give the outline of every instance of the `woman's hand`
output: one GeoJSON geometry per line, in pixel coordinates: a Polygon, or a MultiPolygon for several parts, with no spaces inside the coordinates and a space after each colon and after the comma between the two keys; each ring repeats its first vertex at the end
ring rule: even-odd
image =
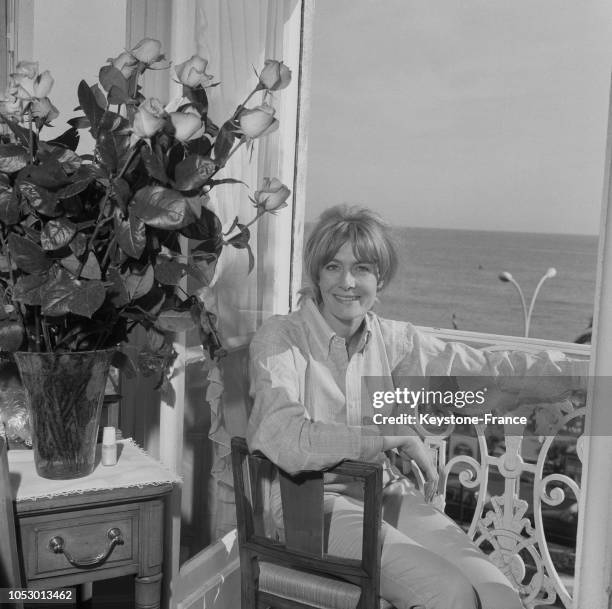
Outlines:
{"type": "Polygon", "coordinates": [[[423,473],[425,480],[423,493],[427,502],[431,502],[437,493],[439,480],[439,474],[436,467],[433,462],[431,454],[419,437],[415,436],[405,438],[407,441],[398,447],[400,456],[405,459],[413,459],[423,473]]]}
{"type": "Polygon", "coordinates": [[[432,501],[435,497],[437,493],[438,489],[439,479],[439,475],[437,471],[435,471],[435,475],[430,478],[429,476],[425,478],[424,488],[423,492],[425,497],[425,499],[428,503],[432,501]]]}

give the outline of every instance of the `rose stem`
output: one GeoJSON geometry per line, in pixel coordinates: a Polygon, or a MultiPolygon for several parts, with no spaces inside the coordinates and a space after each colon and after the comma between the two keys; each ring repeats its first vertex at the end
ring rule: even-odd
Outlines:
{"type": "MultiPolygon", "coordinates": [[[[110,190],[107,190],[100,205],[100,209],[94,230],[87,244],[85,252],[88,252],[92,250],[93,243],[103,223],[102,220],[106,209],[106,205],[110,196],[110,190]]],[[[121,178],[127,169],[133,159],[139,148],[143,140],[139,140],[131,151],[126,161],[118,174],[114,179],[116,180],[121,178]]],[[[79,278],[87,260],[87,255],[77,268],[76,279],[80,279],[79,278]]]]}

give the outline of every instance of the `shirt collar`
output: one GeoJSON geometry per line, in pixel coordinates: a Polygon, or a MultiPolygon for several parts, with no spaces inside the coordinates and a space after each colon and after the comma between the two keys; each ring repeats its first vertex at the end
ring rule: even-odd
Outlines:
{"type": "MultiPolygon", "coordinates": [[[[311,337],[315,344],[325,355],[329,355],[333,339],[338,336],[330,327],[322,315],[314,301],[310,297],[303,302],[300,310],[308,327],[311,331],[311,337]]],[[[360,352],[364,350],[370,338],[372,332],[371,327],[373,313],[367,312],[365,319],[365,323],[355,352],[360,352]]]]}

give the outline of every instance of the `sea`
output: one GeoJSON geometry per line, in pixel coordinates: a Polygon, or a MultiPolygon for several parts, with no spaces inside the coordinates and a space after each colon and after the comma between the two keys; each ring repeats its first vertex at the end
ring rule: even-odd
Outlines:
{"type": "Polygon", "coordinates": [[[380,293],[376,311],[387,318],[409,321],[417,325],[517,336],[524,336],[523,314],[519,294],[512,284],[499,280],[500,272],[510,273],[522,289],[529,308],[533,293],[541,277],[551,266],[557,270],[556,276],[545,280],[534,303],[529,336],[537,338],[573,342],[589,328],[593,314],[598,236],[398,227],[392,232],[399,256],[399,270],[391,284],[380,293]]]}

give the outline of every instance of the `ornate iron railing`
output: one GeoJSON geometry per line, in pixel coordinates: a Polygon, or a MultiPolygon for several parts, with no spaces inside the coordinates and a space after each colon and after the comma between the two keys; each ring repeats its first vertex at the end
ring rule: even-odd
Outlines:
{"type": "MultiPolygon", "coordinates": [[[[565,562],[564,571],[573,570],[573,549],[570,545],[553,557],[547,537],[545,516],[551,512],[549,508],[564,507],[557,515],[560,525],[566,524],[572,536],[580,498],[580,475],[583,441],[581,432],[586,411],[584,395],[576,394],[569,400],[555,404],[532,404],[521,409],[538,422],[541,436],[528,438],[515,426],[503,428],[503,443],[489,434],[483,425],[474,425],[470,435],[458,434],[455,426],[449,426],[434,436],[428,435],[425,440],[435,451],[441,473],[439,507],[448,511],[452,504],[463,504],[466,496],[472,501],[473,515],[465,525],[471,538],[507,576],[519,592],[527,609],[560,602],[568,609],[572,606],[572,594],[560,576],[560,563],[565,562]],[[531,448],[537,443],[537,451],[526,450],[527,439],[531,448]],[[564,450],[571,458],[562,459],[564,450]]],[[[520,338],[515,339],[483,334],[422,328],[444,340],[457,340],[482,348],[532,351],[549,349],[561,351],[569,357],[588,360],[590,350],[588,346],[520,338]]]]}

